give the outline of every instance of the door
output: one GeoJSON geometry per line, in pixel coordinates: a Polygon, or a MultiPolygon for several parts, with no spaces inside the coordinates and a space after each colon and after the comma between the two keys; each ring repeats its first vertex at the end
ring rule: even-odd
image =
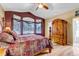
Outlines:
{"type": "Polygon", "coordinates": [[[79,18],[74,18],[73,21],[73,45],[75,46],[79,46],[79,18]]]}

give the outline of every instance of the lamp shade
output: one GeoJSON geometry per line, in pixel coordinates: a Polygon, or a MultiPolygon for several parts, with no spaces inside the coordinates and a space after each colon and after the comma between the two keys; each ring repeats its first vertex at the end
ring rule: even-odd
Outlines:
{"type": "Polygon", "coordinates": [[[4,31],[9,32],[11,31],[10,27],[5,27],[4,31]]]}

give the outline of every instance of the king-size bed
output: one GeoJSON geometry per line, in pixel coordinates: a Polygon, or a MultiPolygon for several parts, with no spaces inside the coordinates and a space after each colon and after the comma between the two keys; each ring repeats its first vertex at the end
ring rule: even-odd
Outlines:
{"type": "Polygon", "coordinates": [[[26,54],[26,56],[31,55],[35,55],[41,51],[47,48],[49,48],[49,40],[46,38],[42,36],[38,35],[32,35],[28,36],[21,36],[19,40],[17,40],[15,44],[10,44],[9,48],[10,46],[10,49],[9,49],[12,54],[10,55],[21,55],[25,56],[26,54]]]}
{"type": "Polygon", "coordinates": [[[52,46],[51,41],[47,38],[43,36],[34,34],[26,35],[17,35],[15,32],[11,31],[11,33],[5,32],[1,32],[0,35],[0,48],[5,48],[6,50],[6,55],[15,56],[32,56],[36,55],[42,51],[46,49],[50,50],[48,51],[50,52],[52,48],[52,46]]]}

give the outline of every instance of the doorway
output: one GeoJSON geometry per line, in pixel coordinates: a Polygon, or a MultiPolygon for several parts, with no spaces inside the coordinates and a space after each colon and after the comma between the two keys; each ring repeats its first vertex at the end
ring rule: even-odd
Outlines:
{"type": "Polygon", "coordinates": [[[73,20],[73,46],[79,46],[79,17],[75,18],[73,20]]]}

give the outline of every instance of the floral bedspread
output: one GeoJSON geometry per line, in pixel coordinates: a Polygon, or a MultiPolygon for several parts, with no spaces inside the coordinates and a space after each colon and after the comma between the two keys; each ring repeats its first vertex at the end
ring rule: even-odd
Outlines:
{"type": "Polygon", "coordinates": [[[11,55],[16,56],[33,56],[35,53],[40,51],[48,46],[50,42],[49,41],[48,39],[42,36],[38,35],[31,35],[29,36],[22,36],[18,37],[21,39],[15,40],[17,41],[13,44],[10,44],[9,47],[9,51],[11,55]]]}

